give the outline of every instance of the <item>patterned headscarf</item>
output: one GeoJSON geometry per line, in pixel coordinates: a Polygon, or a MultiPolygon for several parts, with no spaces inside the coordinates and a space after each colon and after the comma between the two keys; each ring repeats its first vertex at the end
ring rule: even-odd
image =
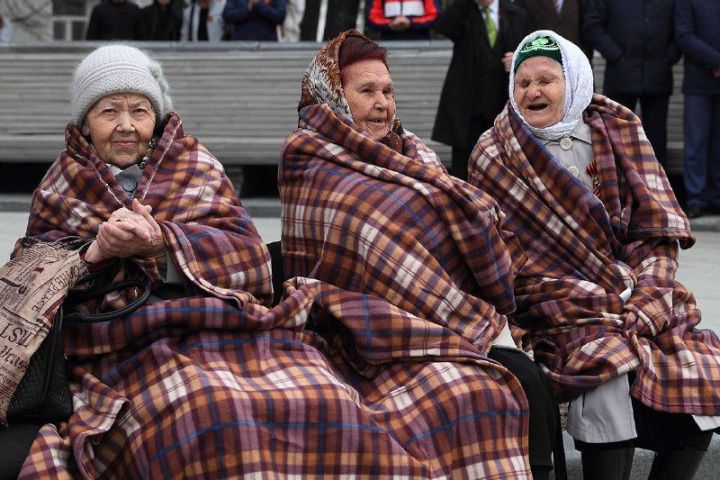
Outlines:
{"type": "Polygon", "coordinates": [[[326,104],[337,114],[352,118],[350,109],[344,95],[339,64],[339,57],[341,46],[349,36],[365,37],[360,33],[351,29],[340,34],[323,46],[312,61],[306,71],[303,78],[301,96],[298,106],[298,112],[307,105],[318,104],[326,104]]]}
{"type": "MultiPolygon", "coordinates": [[[[351,111],[346,99],[342,85],[339,63],[339,57],[341,48],[346,39],[352,36],[360,37],[372,41],[356,30],[351,29],[341,33],[322,47],[308,67],[304,75],[302,83],[301,98],[298,105],[298,112],[308,105],[319,104],[327,104],[335,114],[348,119],[351,124],[353,121],[351,111]]],[[[401,142],[399,136],[403,131],[400,121],[396,115],[390,134],[380,141],[398,151],[401,142]]]]}
{"type": "Polygon", "coordinates": [[[593,91],[593,73],[588,59],[579,47],[553,31],[547,30],[538,30],[526,36],[520,43],[514,53],[512,65],[516,64],[520,52],[529,44],[540,37],[548,37],[554,40],[560,48],[562,58],[561,62],[566,85],[562,120],[557,123],[548,127],[541,128],[533,127],[524,119],[514,98],[514,85],[515,69],[511,70],[509,81],[509,97],[513,109],[533,134],[538,137],[550,140],[556,140],[564,136],[568,136],[577,126],[582,119],[582,114],[591,102],[593,91]]]}

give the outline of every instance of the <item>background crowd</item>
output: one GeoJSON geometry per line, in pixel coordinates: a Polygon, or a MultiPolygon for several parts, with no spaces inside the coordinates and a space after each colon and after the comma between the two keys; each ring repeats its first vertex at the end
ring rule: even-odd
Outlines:
{"type": "MultiPolygon", "coordinates": [[[[553,30],[578,45],[591,60],[595,49],[605,60],[603,93],[641,114],[644,128],[660,163],[666,166],[668,105],[674,87],[672,68],[684,55],[684,193],[686,214],[692,218],[708,213],[720,213],[720,38],[717,27],[720,22],[720,4],[709,0],[360,0],[345,2],[310,0],[156,0],[142,9],[131,0],[104,0],[91,11],[86,36],[87,40],[196,41],[220,42],[225,40],[284,41],[327,39],[348,28],[361,27],[372,38],[387,40],[419,40],[448,37],[453,43],[453,55],[441,96],[432,139],[452,146],[452,174],[467,179],[467,159],[480,134],[489,128],[507,100],[507,85],[510,53],[527,33],[539,29],[553,30]]],[[[11,19],[0,17],[0,41],[11,37],[11,19]]]]}

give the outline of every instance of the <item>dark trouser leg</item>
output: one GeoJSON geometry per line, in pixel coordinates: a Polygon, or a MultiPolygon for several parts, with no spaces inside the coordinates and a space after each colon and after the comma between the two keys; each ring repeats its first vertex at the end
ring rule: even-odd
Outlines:
{"type": "Polygon", "coordinates": [[[669,96],[661,95],[627,96],[625,95],[615,95],[610,97],[635,112],[637,105],[639,99],[642,115],[642,125],[647,137],[651,144],[655,153],[656,157],[661,164],[665,167],[667,147],[667,120],[669,100],[669,96]]]}
{"type": "Polygon", "coordinates": [[[630,95],[608,95],[614,100],[637,113],[638,100],[639,101],[641,110],[643,128],[659,162],[665,167],[667,145],[667,120],[669,97],[660,95],[646,95],[642,96],[630,95]]]}
{"type": "Polygon", "coordinates": [[[667,120],[669,100],[669,96],[665,95],[645,95],[640,97],[640,101],[642,112],[642,123],[646,134],[654,150],[656,157],[661,164],[666,168],[667,136],[667,120]]]}
{"type": "Polygon", "coordinates": [[[2,452],[0,464],[0,479],[12,479],[17,478],[23,463],[37,434],[42,426],[41,424],[27,423],[15,421],[10,427],[6,427],[0,426],[0,451],[2,452]]]}
{"type": "Polygon", "coordinates": [[[452,161],[450,170],[450,174],[454,176],[463,180],[467,180],[467,169],[470,150],[452,146],[452,161]]]}
{"type": "Polygon", "coordinates": [[[685,144],[684,167],[684,180],[687,196],[687,205],[705,206],[704,191],[707,180],[708,166],[710,159],[710,139],[712,120],[712,96],[706,95],[685,95],[684,104],[684,132],[685,144]]]}
{"type": "Polygon", "coordinates": [[[558,460],[558,450],[562,450],[562,444],[557,445],[558,437],[562,443],[562,437],[557,435],[558,422],[558,411],[553,392],[547,379],[536,365],[522,351],[496,347],[492,347],[488,353],[488,357],[500,363],[512,373],[520,382],[528,400],[530,413],[529,418],[529,459],[533,477],[537,480],[547,479],[553,467],[553,452],[555,452],[555,459],[558,460]]]}
{"type": "MultiPolygon", "coordinates": [[[[628,480],[630,476],[634,454],[634,446],[615,447],[619,444],[583,444],[581,447],[577,441],[576,445],[581,451],[581,457],[584,480],[628,480]]],[[[618,442],[621,444],[628,444],[628,442],[618,442]]]]}
{"type": "Polygon", "coordinates": [[[694,443],[680,450],[670,451],[656,453],[648,480],[691,480],[697,471],[708,448],[712,437],[713,432],[706,432],[699,437],[694,443]]]}
{"type": "Polygon", "coordinates": [[[712,438],[712,431],[702,433],[690,414],[680,414],[656,411],[642,404],[638,400],[632,399],[635,422],[638,430],[637,447],[657,451],[649,478],[653,480],[671,479],[676,480],[692,479],[699,466],[712,438]]]}
{"type": "Polygon", "coordinates": [[[636,111],[637,102],[639,97],[632,95],[616,95],[608,94],[609,97],[619,103],[631,110],[636,111]]]}
{"type": "Polygon", "coordinates": [[[720,95],[713,95],[711,102],[712,109],[710,131],[711,144],[709,154],[709,162],[708,173],[709,177],[707,187],[707,200],[709,205],[720,214],[720,95]]]}

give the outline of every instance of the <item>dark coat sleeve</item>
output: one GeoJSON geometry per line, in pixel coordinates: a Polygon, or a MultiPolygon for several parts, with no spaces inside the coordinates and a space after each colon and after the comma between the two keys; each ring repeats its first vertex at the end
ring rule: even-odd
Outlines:
{"type": "Polygon", "coordinates": [[[287,6],[287,0],[273,0],[268,3],[261,1],[254,5],[257,14],[267,19],[275,24],[281,24],[285,18],[287,6]]]}
{"type": "Polygon", "coordinates": [[[230,24],[242,22],[248,18],[250,11],[248,5],[248,0],[228,0],[223,10],[222,15],[224,22],[230,24]]]}
{"type": "Polygon", "coordinates": [[[446,37],[455,42],[460,40],[465,36],[463,30],[463,23],[472,8],[477,8],[477,5],[471,0],[456,0],[447,7],[443,14],[441,14],[435,24],[435,30],[446,37]]]}
{"type": "Polygon", "coordinates": [[[92,10],[86,34],[86,40],[100,40],[101,38],[102,25],[101,24],[101,16],[99,10],[100,5],[98,5],[92,10]]]}
{"type": "MultiPolygon", "coordinates": [[[[676,4],[675,15],[675,25],[676,41],[683,53],[694,61],[706,66],[711,69],[720,67],[720,52],[707,43],[702,37],[698,35],[698,22],[692,8],[690,0],[678,0],[676,4]]],[[[718,24],[713,28],[720,28],[718,24]]]]}
{"type": "Polygon", "coordinates": [[[583,33],[584,37],[594,48],[600,52],[607,62],[612,63],[620,59],[623,54],[623,49],[613,38],[607,31],[608,19],[608,2],[605,0],[593,0],[586,10],[583,25],[583,33]]]}

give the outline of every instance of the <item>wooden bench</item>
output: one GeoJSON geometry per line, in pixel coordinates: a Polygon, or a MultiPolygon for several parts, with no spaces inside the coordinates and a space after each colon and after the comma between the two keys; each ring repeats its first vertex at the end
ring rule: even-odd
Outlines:
{"type": "MultiPolygon", "coordinates": [[[[196,136],[227,166],[276,164],[285,137],[297,124],[296,109],[303,73],[319,47],[313,43],[285,44],[267,44],[255,42],[229,42],[213,45],[170,43],[137,44],[142,48],[151,49],[162,63],[168,79],[176,109],[184,120],[186,133],[196,136]]],[[[27,163],[50,163],[62,148],[64,127],[69,118],[70,83],[75,65],[98,44],[82,42],[0,47],[0,162],[27,163]]],[[[405,127],[417,134],[436,150],[445,163],[450,161],[450,147],[431,141],[430,136],[443,82],[452,51],[450,41],[394,42],[385,44],[390,50],[389,62],[396,87],[397,111],[405,127]]],[[[680,172],[682,163],[682,96],[678,93],[671,98],[669,125],[670,171],[680,172]]],[[[596,83],[601,86],[604,64],[598,56],[595,61],[596,83]]],[[[675,69],[677,92],[680,85],[681,67],[675,69]]]]}

